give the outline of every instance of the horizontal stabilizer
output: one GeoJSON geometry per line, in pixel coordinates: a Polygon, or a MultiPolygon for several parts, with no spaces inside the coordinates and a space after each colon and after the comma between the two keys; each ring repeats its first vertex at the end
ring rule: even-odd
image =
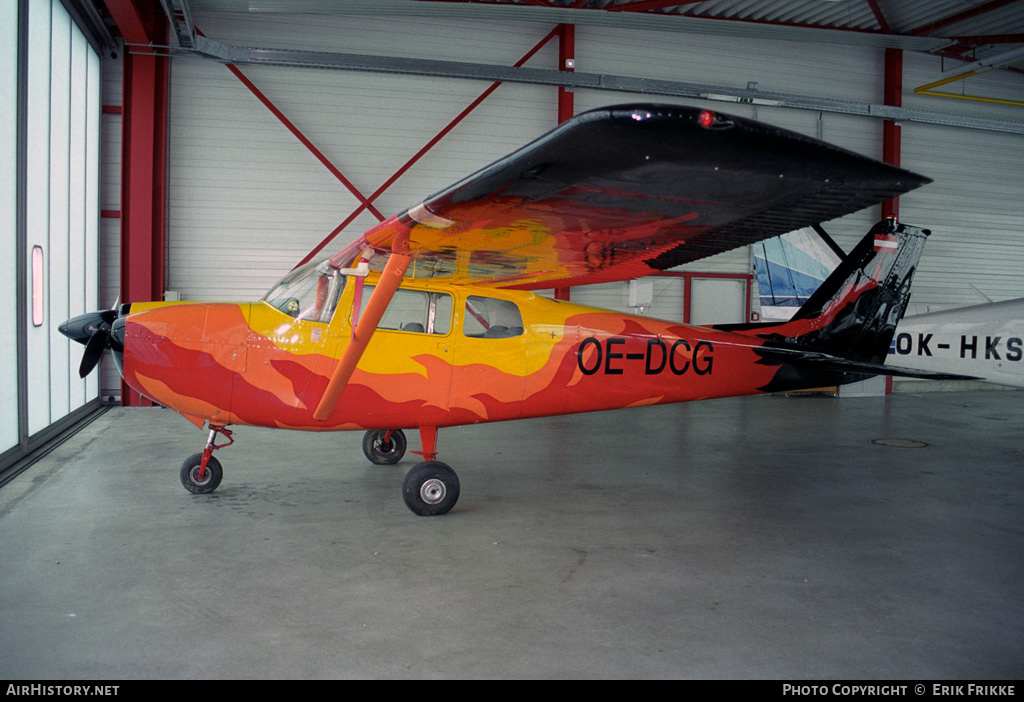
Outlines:
{"type": "Polygon", "coordinates": [[[863,361],[852,360],[820,352],[799,349],[769,346],[757,348],[755,352],[767,359],[783,362],[798,369],[827,372],[851,373],[861,375],[884,375],[935,380],[977,380],[977,377],[957,374],[926,371],[863,361]]]}

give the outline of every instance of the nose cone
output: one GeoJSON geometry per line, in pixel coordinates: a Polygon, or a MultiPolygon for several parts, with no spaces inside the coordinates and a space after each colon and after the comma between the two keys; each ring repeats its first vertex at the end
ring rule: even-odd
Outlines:
{"type": "Polygon", "coordinates": [[[119,317],[112,324],[107,344],[111,351],[116,366],[119,373],[123,378],[123,361],[126,323],[124,317],[119,317]]]}
{"type": "Polygon", "coordinates": [[[108,331],[112,322],[116,319],[117,313],[114,309],[87,313],[69,319],[58,327],[58,331],[67,337],[86,346],[90,339],[99,331],[108,331]]]}

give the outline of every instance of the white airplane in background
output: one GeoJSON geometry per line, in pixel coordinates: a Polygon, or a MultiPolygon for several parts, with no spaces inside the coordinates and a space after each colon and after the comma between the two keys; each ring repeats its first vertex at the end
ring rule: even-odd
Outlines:
{"type": "Polygon", "coordinates": [[[889,356],[894,364],[921,370],[940,371],[971,376],[986,382],[1024,388],[1024,297],[1001,302],[995,302],[905,317],[900,323],[890,346],[889,356]]]}
{"type": "MultiPolygon", "coordinates": [[[[995,384],[1024,388],[1024,298],[999,302],[992,302],[905,317],[900,322],[890,345],[888,356],[893,365],[921,370],[962,375],[995,384]]],[[[809,228],[755,244],[754,252],[763,318],[788,319],[840,262],[842,252],[820,230],[816,233],[809,228]]]]}

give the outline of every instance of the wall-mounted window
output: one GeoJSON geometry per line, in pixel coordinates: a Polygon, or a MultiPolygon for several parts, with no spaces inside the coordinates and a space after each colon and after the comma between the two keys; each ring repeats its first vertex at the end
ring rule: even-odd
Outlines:
{"type": "Polygon", "coordinates": [[[37,245],[33,247],[31,264],[32,270],[31,282],[32,286],[32,321],[34,326],[39,327],[43,325],[45,316],[44,297],[44,275],[45,269],[43,251],[42,247],[37,245]]]}

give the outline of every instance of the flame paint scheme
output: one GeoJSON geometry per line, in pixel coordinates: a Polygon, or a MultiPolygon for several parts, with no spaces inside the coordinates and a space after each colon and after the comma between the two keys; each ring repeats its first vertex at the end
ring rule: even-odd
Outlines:
{"type": "Polygon", "coordinates": [[[404,429],[419,428],[425,462],[409,471],[402,492],[416,514],[447,513],[458,499],[458,479],[450,468],[435,460],[437,427],[677,402],[848,382],[876,373],[901,374],[901,369],[881,366],[907,301],[909,287],[927,232],[890,221],[879,224],[791,321],[782,324],[697,327],[595,309],[539,296],[530,290],[637,277],[861,209],[925,183],[927,179],[807,138],[746,120],[678,106],[626,105],[584,113],[524,148],[369,231],[337,254],[295,270],[258,303],[133,303],[127,310],[68,321],[64,333],[88,344],[82,372],[90,370],[104,347],[112,347],[127,385],[212,431],[206,449],[182,465],[182,483],[193,492],[209,492],[221,481],[215,438],[237,424],[315,431],[368,430],[363,448],[372,461],[391,464],[405,452],[404,429]]]}

